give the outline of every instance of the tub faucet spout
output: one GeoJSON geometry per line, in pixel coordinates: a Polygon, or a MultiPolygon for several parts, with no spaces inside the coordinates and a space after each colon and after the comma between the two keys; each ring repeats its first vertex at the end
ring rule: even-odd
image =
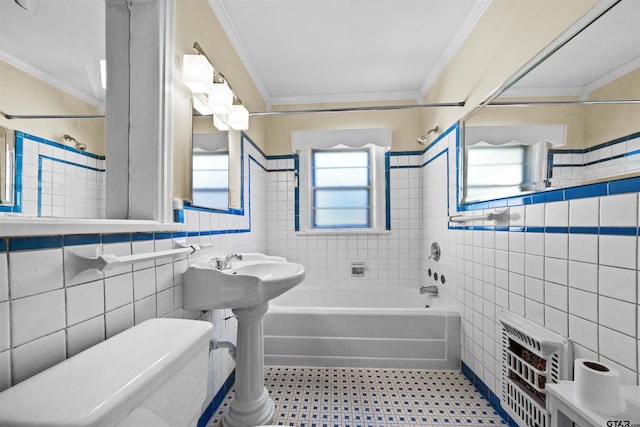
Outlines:
{"type": "Polygon", "coordinates": [[[433,296],[437,296],[438,294],[438,286],[434,285],[430,285],[432,286],[421,286],[420,289],[420,293],[423,294],[428,294],[433,296]]]}

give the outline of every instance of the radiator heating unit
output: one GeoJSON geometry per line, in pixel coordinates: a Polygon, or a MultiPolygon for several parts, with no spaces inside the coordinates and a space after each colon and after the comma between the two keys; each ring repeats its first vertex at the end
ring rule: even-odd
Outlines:
{"type": "Polygon", "coordinates": [[[551,424],[545,385],[571,379],[573,367],[572,346],[568,339],[541,326],[505,310],[499,317],[502,327],[503,370],[502,387],[502,407],[520,426],[533,427],[549,427],[551,424]]]}

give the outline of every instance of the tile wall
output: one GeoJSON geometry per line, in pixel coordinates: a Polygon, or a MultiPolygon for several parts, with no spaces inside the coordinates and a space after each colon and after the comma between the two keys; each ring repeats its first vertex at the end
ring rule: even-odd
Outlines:
{"type": "MultiPolygon", "coordinates": [[[[155,317],[174,317],[206,320],[214,323],[214,335],[220,339],[235,341],[236,323],[229,309],[206,312],[184,310],[182,303],[182,274],[191,262],[233,252],[266,252],[266,158],[249,142],[244,143],[245,215],[229,215],[193,209],[185,211],[185,231],[178,233],[147,233],[92,235],[73,235],[0,239],[0,391],[5,389],[95,344],[147,319],[155,317]],[[124,255],[172,249],[174,240],[214,244],[196,255],[144,262],[118,267],[100,274],[97,270],[83,270],[80,266],[80,257],[96,256],[96,252],[124,255]]],[[[208,400],[212,399],[234,369],[234,362],[225,350],[215,350],[210,357],[208,400]]]]}
{"type": "Polygon", "coordinates": [[[377,234],[335,234],[331,235],[305,234],[295,232],[295,222],[294,159],[269,160],[269,167],[271,171],[267,179],[268,254],[282,256],[292,261],[305,265],[307,274],[303,287],[411,287],[418,289],[420,285],[422,266],[422,204],[421,191],[422,183],[419,153],[404,153],[391,153],[389,164],[390,173],[389,194],[390,230],[377,234]],[[351,262],[362,262],[366,263],[365,277],[351,277],[349,267],[351,262]]]}
{"type": "Polygon", "coordinates": [[[456,214],[475,214],[509,210],[508,222],[478,221],[463,223],[448,223],[447,215],[455,213],[457,191],[456,132],[454,128],[449,134],[427,150],[423,169],[424,247],[437,240],[441,245],[443,255],[439,262],[426,261],[426,266],[444,272],[450,280],[441,289],[444,296],[459,308],[462,316],[462,360],[493,392],[500,395],[501,353],[499,312],[509,310],[570,338],[574,343],[575,356],[602,360],[618,368],[625,384],[638,384],[638,335],[640,319],[638,301],[638,200],[637,185],[628,187],[629,193],[621,186],[595,186],[564,192],[562,197],[550,194],[536,200],[512,199],[512,204],[530,203],[525,205],[461,212],[456,214]]]}
{"type": "Polygon", "coordinates": [[[18,194],[16,207],[0,207],[0,216],[6,212],[27,216],[49,216],[75,218],[104,218],[105,182],[105,157],[84,151],[80,151],[66,145],[21,132],[16,132],[16,165],[18,194]]]}

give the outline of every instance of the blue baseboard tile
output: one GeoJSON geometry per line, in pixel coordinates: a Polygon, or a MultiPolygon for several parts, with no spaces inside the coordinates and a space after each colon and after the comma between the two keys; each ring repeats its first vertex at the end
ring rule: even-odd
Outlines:
{"type": "Polygon", "coordinates": [[[91,244],[98,244],[102,241],[100,235],[96,234],[94,235],[64,235],[63,242],[64,246],[73,246],[91,244]]]}
{"type": "Polygon", "coordinates": [[[131,240],[131,233],[122,233],[120,234],[113,234],[103,235],[102,238],[102,243],[104,244],[111,243],[115,243],[130,242],[131,240]]]}
{"type": "Polygon", "coordinates": [[[463,374],[472,384],[484,398],[488,400],[493,409],[500,415],[503,420],[511,426],[519,427],[518,425],[506,412],[501,406],[499,397],[489,389],[489,387],[477,376],[475,374],[471,368],[463,362],[461,362],[461,369],[463,374]]]}
{"type": "Polygon", "coordinates": [[[197,427],[205,427],[215,413],[221,405],[225,397],[234,385],[235,381],[235,370],[233,370],[225,382],[222,386],[218,391],[201,416],[198,421],[197,427]]]}
{"type": "Polygon", "coordinates": [[[62,236],[39,236],[37,237],[18,237],[9,239],[9,251],[27,250],[62,248],[62,236]]]}

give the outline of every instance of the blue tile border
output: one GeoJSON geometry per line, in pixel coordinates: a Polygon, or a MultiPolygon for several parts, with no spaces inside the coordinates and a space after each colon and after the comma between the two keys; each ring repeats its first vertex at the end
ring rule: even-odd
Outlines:
{"type": "Polygon", "coordinates": [[[43,144],[60,149],[84,156],[92,158],[99,160],[104,160],[107,158],[103,155],[99,155],[86,151],[82,151],[66,145],[40,137],[20,131],[16,131],[16,135],[20,134],[21,137],[43,144]]]}
{"type": "Polygon", "coordinates": [[[488,386],[476,375],[470,367],[463,362],[461,362],[461,370],[463,374],[477,390],[490,404],[494,409],[507,424],[517,426],[517,424],[507,413],[501,406],[500,399],[496,394],[492,392],[488,386]]]}
{"type": "Polygon", "coordinates": [[[23,133],[18,131],[15,132],[14,148],[15,152],[14,191],[14,195],[13,205],[0,206],[0,212],[22,213],[22,179],[23,169],[22,165],[23,161],[23,133]]]}
{"type": "Polygon", "coordinates": [[[207,406],[198,420],[197,427],[205,427],[208,423],[217,410],[223,402],[225,397],[232,388],[235,382],[235,369],[234,369],[221,387],[216,394],[212,400],[207,406]]]}
{"type": "Polygon", "coordinates": [[[91,244],[97,244],[101,243],[101,236],[97,234],[89,234],[87,235],[84,234],[80,235],[65,235],[63,239],[63,246],[71,246],[91,244]]]}
{"type": "Polygon", "coordinates": [[[43,249],[62,248],[62,243],[63,241],[62,236],[40,236],[36,237],[17,237],[9,238],[9,251],[30,250],[43,249]]]}

